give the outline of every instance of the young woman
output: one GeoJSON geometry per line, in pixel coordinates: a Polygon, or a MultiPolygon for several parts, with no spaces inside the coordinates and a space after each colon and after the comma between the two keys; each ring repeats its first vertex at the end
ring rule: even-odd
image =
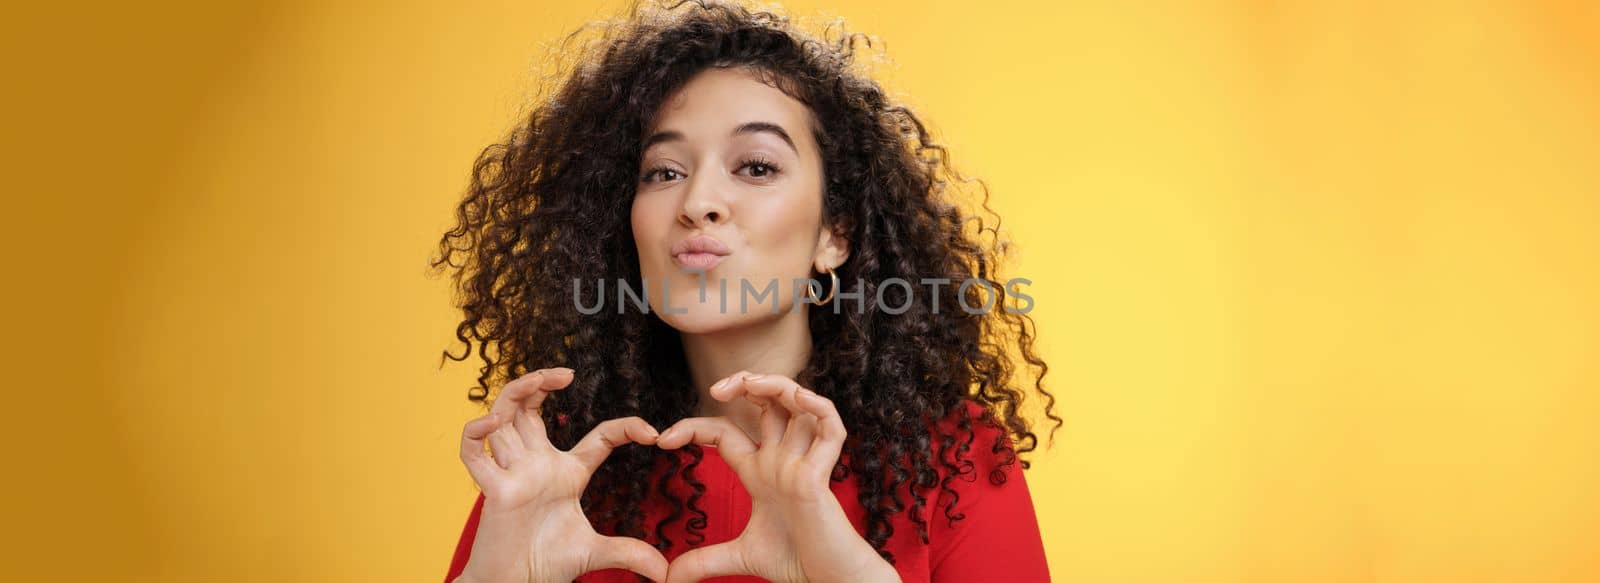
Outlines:
{"type": "Polygon", "coordinates": [[[504,384],[486,413],[463,429],[461,458],[479,489],[445,580],[474,582],[693,581],[1047,581],[1044,553],[1019,454],[1034,450],[1038,439],[1017,409],[1027,395],[1041,396],[1046,416],[1061,425],[1041,381],[1047,366],[1034,354],[1030,319],[1011,302],[1020,289],[995,274],[1001,243],[946,190],[958,177],[913,112],[888,100],[876,83],[851,69],[857,34],[832,40],[809,37],[776,14],[723,3],[693,2],[640,12],[613,24],[506,142],[486,149],[433,266],[453,268],[465,319],[456,329],[467,359],[476,343],[484,366],[469,399],[489,403],[489,387],[504,384]]]}

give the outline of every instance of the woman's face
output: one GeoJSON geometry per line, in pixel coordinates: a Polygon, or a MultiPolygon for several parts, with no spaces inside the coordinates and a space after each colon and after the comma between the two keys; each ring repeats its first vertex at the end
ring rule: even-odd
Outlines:
{"type": "Polygon", "coordinates": [[[662,103],[645,138],[631,222],[650,309],[681,333],[708,333],[783,317],[805,292],[793,283],[843,263],[847,252],[846,241],[822,226],[823,173],[819,147],[814,141],[809,107],[739,68],[712,68],[697,75],[662,103]]]}

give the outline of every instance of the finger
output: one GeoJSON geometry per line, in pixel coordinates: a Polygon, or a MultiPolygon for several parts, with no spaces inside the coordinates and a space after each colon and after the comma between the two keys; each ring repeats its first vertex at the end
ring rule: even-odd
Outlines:
{"type": "Polygon", "coordinates": [[[769,444],[775,448],[781,441],[791,418],[789,411],[780,405],[773,404],[764,408],[760,418],[761,445],[765,447],[769,444]]]}
{"type": "Polygon", "coordinates": [[[817,421],[817,416],[809,412],[801,412],[790,417],[782,437],[778,444],[781,451],[797,457],[803,456],[811,447],[816,433],[817,421]]]}
{"type": "Polygon", "coordinates": [[[801,391],[808,391],[791,378],[780,375],[754,375],[743,378],[743,385],[748,392],[766,397],[775,403],[781,404],[784,410],[783,423],[779,424],[774,420],[772,428],[763,423],[763,439],[771,443],[780,444],[789,440],[789,431],[794,430],[800,432],[795,441],[786,446],[780,445],[780,451],[789,451],[801,455],[809,447],[814,425],[806,426],[807,421],[795,419],[809,414],[796,400],[801,391]]]}
{"type": "Polygon", "coordinates": [[[743,558],[737,546],[730,543],[722,543],[690,550],[677,557],[670,563],[666,583],[697,583],[705,579],[720,576],[757,575],[743,558]]]}
{"type": "Polygon", "coordinates": [[[807,408],[817,418],[816,433],[811,449],[806,454],[807,459],[815,465],[827,467],[830,472],[839,459],[843,446],[848,434],[836,407],[832,401],[813,392],[806,391],[799,399],[801,405],[807,408]]]}
{"type": "Polygon", "coordinates": [[[711,396],[723,402],[727,402],[740,397],[745,397],[763,408],[769,405],[771,400],[766,397],[757,395],[749,395],[741,386],[744,378],[757,375],[748,371],[741,370],[713,385],[710,389],[711,396]]]}
{"type": "Polygon", "coordinates": [[[788,410],[776,401],[775,395],[782,391],[769,386],[752,387],[746,384],[746,380],[754,376],[747,373],[733,375],[724,386],[713,388],[713,396],[720,392],[720,399],[726,401],[741,397],[752,402],[762,409],[760,419],[759,440],[761,444],[776,444],[781,439],[790,416],[788,410]]]}
{"type": "Polygon", "coordinates": [[[594,473],[615,448],[627,443],[655,444],[659,434],[650,424],[640,417],[634,416],[608,420],[599,424],[587,434],[570,451],[584,466],[590,474],[594,473]]]}
{"type": "Polygon", "coordinates": [[[573,378],[573,369],[562,367],[554,368],[540,369],[524,375],[508,383],[503,387],[491,409],[497,412],[504,412],[521,408],[526,409],[538,410],[548,392],[564,388],[570,384],[573,378]]]}
{"type": "Polygon", "coordinates": [[[780,375],[749,375],[742,378],[741,386],[750,394],[766,398],[773,402],[780,404],[793,414],[803,411],[796,399],[796,395],[802,388],[798,383],[787,377],[780,375]]]}
{"type": "Polygon", "coordinates": [[[636,538],[615,536],[617,537],[600,537],[600,541],[591,556],[591,571],[616,568],[625,569],[645,576],[654,581],[660,582],[667,580],[669,565],[667,559],[654,547],[642,540],[636,538]]]}
{"type": "Polygon", "coordinates": [[[526,448],[535,448],[549,445],[546,429],[540,412],[540,408],[548,392],[564,388],[572,382],[572,370],[567,368],[550,368],[537,370],[519,377],[503,387],[493,406],[493,410],[508,413],[518,413],[512,417],[512,426],[526,448]]]}
{"type": "MultiPolygon", "coordinates": [[[[521,438],[513,424],[502,420],[488,436],[492,458],[502,468],[509,468],[513,460],[522,458],[526,453],[526,449],[521,438]]],[[[516,412],[490,412],[497,417],[501,419],[513,416],[516,412]]]]}
{"type": "Polygon", "coordinates": [[[469,473],[480,487],[489,483],[497,476],[498,466],[485,450],[485,438],[499,426],[501,422],[492,412],[469,422],[464,426],[461,444],[461,458],[469,473]]]}
{"type": "Polygon", "coordinates": [[[756,446],[744,432],[725,417],[693,417],[680,420],[662,432],[656,443],[658,447],[670,450],[677,449],[691,443],[717,447],[719,453],[737,470],[746,458],[756,451],[756,446]]]}
{"type": "Polygon", "coordinates": [[[526,449],[530,449],[549,446],[549,442],[545,424],[539,411],[522,408],[512,411],[513,420],[512,425],[526,449]]]}

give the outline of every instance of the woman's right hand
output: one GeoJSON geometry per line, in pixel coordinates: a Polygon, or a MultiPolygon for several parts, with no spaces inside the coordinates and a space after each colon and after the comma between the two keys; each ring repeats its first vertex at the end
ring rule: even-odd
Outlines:
{"type": "Polygon", "coordinates": [[[639,416],[602,421],[569,451],[558,450],[550,443],[539,409],[547,393],[570,385],[574,372],[566,367],[533,371],[508,383],[485,416],[465,424],[460,457],[485,496],[477,532],[469,558],[457,583],[567,583],[586,572],[611,568],[626,569],[660,582],[665,579],[668,562],[658,550],[638,538],[602,536],[595,531],[580,507],[580,497],[593,473],[614,448],[629,442],[654,445],[659,433],[639,416]],[[484,453],[485,438],[494,454],[484,453]]]}

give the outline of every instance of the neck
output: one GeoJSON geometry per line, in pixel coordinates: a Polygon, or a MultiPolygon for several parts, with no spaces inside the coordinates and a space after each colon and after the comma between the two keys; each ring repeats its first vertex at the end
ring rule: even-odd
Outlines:
{"type": "Polygon", "coordinates": [[[740,398],[723,403],[709,396],[710,385],[741,370],[753,373],[781,375],[794,379],[803,370],[810,355],[811,338],[806,309],[787,311],[778,319],[759,324],[703,334],[681,334],[687,366],[699,401],[695,409],[695,416],[725,416],[754,439],[758,441],[760,408],[746,399],[740,398]]]}

